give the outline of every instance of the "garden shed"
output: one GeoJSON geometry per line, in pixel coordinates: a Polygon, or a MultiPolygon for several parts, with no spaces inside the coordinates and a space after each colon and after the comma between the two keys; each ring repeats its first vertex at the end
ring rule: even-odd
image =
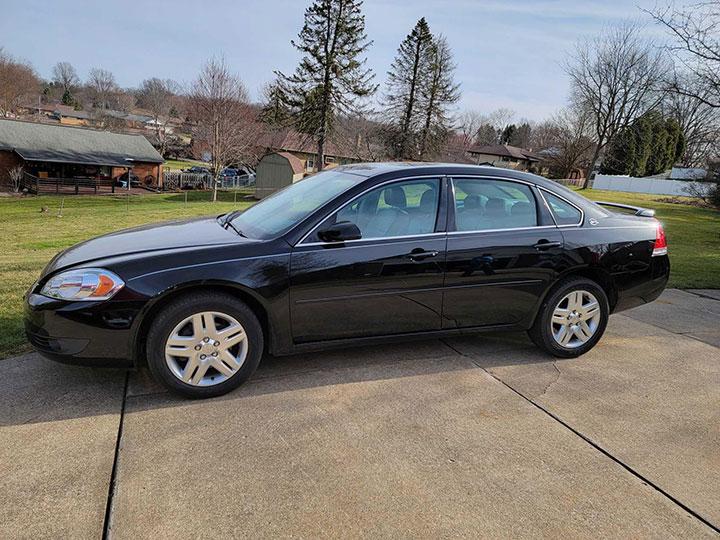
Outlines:
{"type": "Polygon", "coordinates": [[[304,168],[301,160],[288,152],[273,152],[262,157],[256,169],[256,176],[255,199],[261,199],[270,195],[276,191],[285,187],[303,178],[304,174],[304,168]]]}

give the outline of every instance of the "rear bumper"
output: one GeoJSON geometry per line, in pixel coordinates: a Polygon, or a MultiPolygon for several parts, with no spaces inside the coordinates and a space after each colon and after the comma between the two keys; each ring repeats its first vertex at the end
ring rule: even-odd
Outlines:
{"type": "Polygon", "coordinates": [[[133,358],[131,351],[131,326],[135,311],[118,306],[94,304],[89,306],[87,302],[65,302],[53,300],[37,294],[28,294],[25,300],[24,313],[24,326],[27,339],[39,353],[52,360],[69,364],[103,367],[133,367],[133,358]]]}
{"type": "Polygon", "coordinates": [[[659,297],[665,289],[668,282],[670,271],[669,259],[667,255],[652,257],[650,268],[644,274],[642,279],[633,280],[629,280],[623,283],[618,289],[618,300],[613,312],[617,312],[627,310],[653,301],[659,297]]]}

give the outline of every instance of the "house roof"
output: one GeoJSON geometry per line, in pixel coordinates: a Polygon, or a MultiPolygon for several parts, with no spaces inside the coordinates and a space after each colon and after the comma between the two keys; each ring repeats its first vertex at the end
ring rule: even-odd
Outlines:
{"type": "Polygon", "coordinates": [[[301,160],[295,156],[287,152],[277,152],[277,154],[287,159],[291,167],[294,174],[302,174],[304,171],[303,165],[301,160]]]}
{"type": "MultiPolygon", "coordinates": [[[[293,130],[283,131],[266,132],[260,139],[260,145],[277,151],[298,152],[310,154],[316,154],[317,150],[317,144],[311,136],[302,134],[293,130]]],[[[357,159],[357,152],[354,152],[352,148],[345,148],[337,142],[332,140],[327,140],[324,149],[325,155],[331,157],[349,159],[357,159]]],[[[343,146],[350,146],[349,143],[343,146]]]]}
{"type": "Polygon", "coordinates": [[[529,150],[505,144],[497,144],[495,145],[489,145],[472,147],[467,151],[471,154],[480,154],[491,155],[501,157],[510,157],[521,160],[532,161],[540,161],[540,159],[529,150]]]}
{"type": "Polygon", "coordinates": [[[41,161],[95,165],[121,166],[126,167],[134,162],[163,163],[163,158],[144,136],[121,134],[84,128],[43,124],[12,120],[0,119],[0,150],[14,151],[27,161],[41,161]]]}

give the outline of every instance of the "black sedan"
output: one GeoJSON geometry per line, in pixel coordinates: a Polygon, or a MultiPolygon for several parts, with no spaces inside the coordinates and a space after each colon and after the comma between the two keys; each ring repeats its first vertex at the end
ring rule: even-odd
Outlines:
{"type": "Polygon", "coordinates": [[[173,391],[192,397],[218,396],[236,387],[253,374],[264,352],[280,355],[320,348],[492,330],[525,330],[539,347],[557,357],[574,357],[589,351],[603,335],[610,314],[654,300],[662,293],[670,273],[664,230],[648,211],[632,208],[632,215],[602,207],[555,183],[534,175],[490,167],[393,163],[349,165],[313,175],[265,199],[244,212],[139,227],[96,238],[59,253],[48,265],[26,296],[25,327],[30,342],[43,354],[58,361],[98,366],[136,366],[145,361],[156,378],[173,391]]]}

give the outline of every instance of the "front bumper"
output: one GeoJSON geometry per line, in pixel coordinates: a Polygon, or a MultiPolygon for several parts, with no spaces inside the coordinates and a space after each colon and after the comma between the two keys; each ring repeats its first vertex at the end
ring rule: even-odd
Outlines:
{"type": "Polygon", "coordinates": [[[132,367],[134,354],[132,349],[133,323],[139,310],[138,306],[133,306],[126,302],[113,303],[112,301],[99,303],[58,301],[36,294],[30,293],[25,297],[24,314],[24,325],[27,338],[36,350],[44,356],[55,361],[72,364],[105,367],[132,367]]]}

